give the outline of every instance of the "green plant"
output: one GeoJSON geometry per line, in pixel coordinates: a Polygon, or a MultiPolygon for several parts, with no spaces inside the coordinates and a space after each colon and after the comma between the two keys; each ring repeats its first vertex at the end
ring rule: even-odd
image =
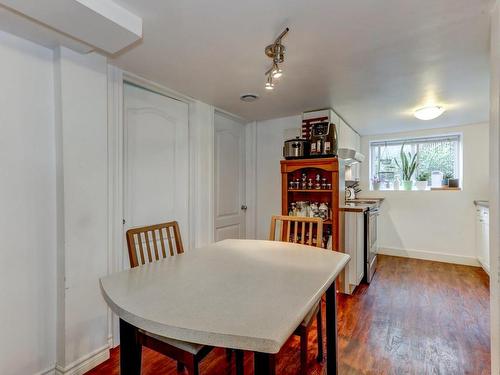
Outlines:
{"type": "Polygon", "coordinates": [[[447,180],[450,179],[454,178],[454,174],[450,172],[446,173],[445,173],[443,177],[443,179],[447,180]]]}
{"type": "Polygon", "coordinates": [[[423,172],[419,173],[417,177],[417,181],[428,181],[430,176],[431,175],[427,172],[423,172]]]}
{"type": "Polygon", "coordinates": [[[404,143],[401,147],[400,155],[401,165],[396,158],[394,159],[396,164],[401,171],[403,175],[403,181],[410,181],[414,173],[418,166],[418,163],[416,159],[418,152],[417,152],[412,156],[410,152],[406,154],[404,151],[404,143]]]}

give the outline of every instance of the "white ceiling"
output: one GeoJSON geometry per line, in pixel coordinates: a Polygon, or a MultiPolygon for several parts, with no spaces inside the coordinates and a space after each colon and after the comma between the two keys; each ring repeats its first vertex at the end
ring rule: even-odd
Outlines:
{"type": "Polygon", "coordinates": [[[259,120],[291,115],[318,108],[333,107],[360,134],[371,134],[482,122],[488,120],[489,100],[488,52],[489,48],[489,12],[494,0],[269,0],[265,1],[205,0],[115,0],[143,19],[143,41],[113,59],[113,63],[126,70],[250,120],[259,120]],[[283,40],[287,49],[285,73],[274,92],[264,92],[265,73],[271,62],[264,54],[264,49],[285,26],[290,26],[289,35],[283,40]],[[447,107],[447,112],[437,120],[423,122],[413,118],[412,111],[430,101],[434,101],[447,107]],[[260,99],[252,104],[239,101],[240,95],[249,92],[260,94],[260,99]]]}

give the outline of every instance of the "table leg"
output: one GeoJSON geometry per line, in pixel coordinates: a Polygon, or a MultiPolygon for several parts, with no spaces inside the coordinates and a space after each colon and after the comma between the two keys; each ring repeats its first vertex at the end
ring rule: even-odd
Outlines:
{"type": "Polygon", "coordinates": [[[273,354],[264,353],[258,352],[254,352],[254,374],[263,375],[275,375],[276,373],[275,355],[273,354]]]}
{"type": "Polygon", "coordinates": [[[236,374],[239,375],[244,375],[244,354],[243,350],[237,350],[239,349],[235,350],[235,354],[236,370],[236,374]]]}
{"type": "Polygon", "coordinates": [[[121,319],[120,320],[120,375],[140,375],[141,371],[141,362],[142,348],[137,339],[137,328],[134,326],[121,319]]]}
{"type": "Polygon", "coordinates": [[[338,338],[337,327],[337,310],[336,287],[336,280],[328,289],[326,293],[326,333],[327,355],[327,375],[338,375],[338,349],[337,342],[338,338]]]}

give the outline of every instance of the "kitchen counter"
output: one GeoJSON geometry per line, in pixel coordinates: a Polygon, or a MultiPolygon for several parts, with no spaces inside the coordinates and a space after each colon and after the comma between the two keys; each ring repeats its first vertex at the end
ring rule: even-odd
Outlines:
{"type": "Polygon", "coordinates": [[[489,208],[489,201],[485,200],[474,200],[474,204],[477,206],[481,206],[484,207],[489,208]]]}
{"type": "Polygon", "coordinates": [[[378,207],[385,198],[356,198],[358,199],[349,200],[343,205],[339,206],[340,211],[347,212],[358,212],[362,213],[374,207],[378,207]]]}
{"type": "Polygon", "coordinates": [[[362,213],[366,211],[370,208],[370,205],[350,203],[346,203],[346,204],[339,207],[339,210],[345,212],[358,212],[362,213]]]}
{"type": "Polygon", "coordinates": [[[351,201],[357,202],[355,201],[375,201],[380,203],[385,200],[385,198],[379,197],[359,197],[351,201]]]}

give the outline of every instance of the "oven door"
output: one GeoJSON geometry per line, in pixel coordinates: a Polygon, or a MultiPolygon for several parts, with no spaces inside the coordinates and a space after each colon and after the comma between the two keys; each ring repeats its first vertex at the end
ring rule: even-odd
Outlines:
{"type": "Polygon", "coordinates": [[[367,214],[367,237],[366,270],[366,279],[369,284],[372,279],[376,269],[377,263],[378,241],[378,223],[379,209],[371,209],[367,214]]]}

